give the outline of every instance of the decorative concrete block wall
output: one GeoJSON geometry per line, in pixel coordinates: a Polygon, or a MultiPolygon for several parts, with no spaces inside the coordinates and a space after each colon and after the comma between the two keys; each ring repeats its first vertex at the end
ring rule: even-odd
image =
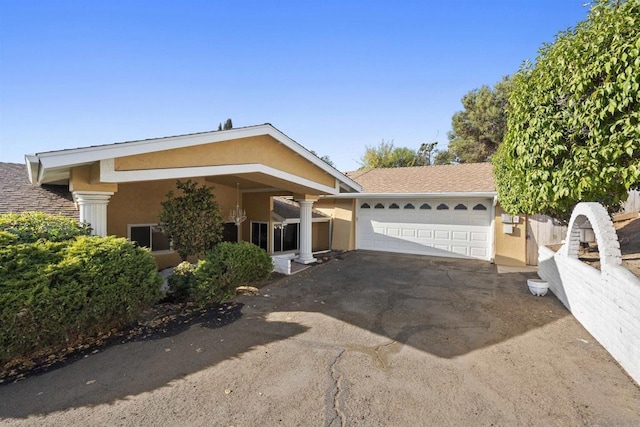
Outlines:
{"type": "Polygon", "coordinates": [[[621,254],[616,232],[607,211],[599,203],[581,203],[576,206],[569,224],[566,242],[556,254],[545,246],[539,247],[539,276],[549,282],[550,289],[575,317],[618,362],[636,382],[640,384],[640,280],[621,265],[621,254]],[[597,241],[601,263],[600,271],[578,260],[580,227],[586,225],[591,224],[597,241]]]}

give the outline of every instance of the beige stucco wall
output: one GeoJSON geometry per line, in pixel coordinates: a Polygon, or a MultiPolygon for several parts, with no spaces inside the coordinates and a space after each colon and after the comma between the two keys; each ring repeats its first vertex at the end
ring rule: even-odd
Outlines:
{"type": "Polygon", "coordinates": [[[327,222],[314,222],[312,225],[312,251],[321,251],[325,250],[330,249],[329,233],[330,227],[330,222],[326,221],[327,222]]]}
{"type": "Polygon", "coordinates": [[[354,199],[320,199],[314,204],[314,208],[326,215],[332,217],[332,238],[331,245],[333,250],[355,250],[355,203],[354,199]]]}
{"type": "Polygon", "coordinates": [[[505,234],[503,230],[503,223],[500,215],[505,212],[498,203],[495,210],[494,232],[495,238],[495,250],[494,261],[496,265],[515,266],[526,266],[526,220],[525,216],[520,215],[520,222],[514,225],[512,234],[505,234]]]}
{"type": "MultiPolygon", "coordinates": [[[[240,229],[241,240],[251,242],[251,221],[265,222],[269,222],[269,230],[271,230],[273,226],[271,216],[272,204],[271,195],[267,193],[246,193],[242,195],[243,204],[242,208],[246,210],[247,220],[241,224],[240,229]]],[[[271,248],[271,233],[268,233],[268,248],[271,248]]]]}
{"type": "Polygon", "coordinates": [[[206,166],[252,164],[261,164],[305,178],[330,187],[335,187],[335,178],[317,166],[297,154],[270,136],[260,136],[162,151],[119,158],[115,160],[114,166],[116,171],[206,166]]]}
{"type": "MultiPolygon", "coordinates": [[[[166,200],[166,196],[169,191],[174,191],[175,196],[182,194],[176,187],[176,180],[166,180],[119,184],[117,192],[111,197],[107,210],[107,226],[108,234],[127,238],[128,224],[153,224],[158,223],[158,217],[161,211],[161,202],[166,200]]],[[[234,188],[218,185],[214,187],[201,178],[191,179],[199,185],[204,184],[214,188],[213,192],[220,207],[223,217],[226,221],[229,212],[236,204],[236,192],[234,188]]],[[[153,254],[160,269],[177,265],[180,261],[180,257],[175,253],[168,254],[153,254]]]]}
{"type": "Polygon", "coordinates": [[[99,163],[96,162],[92,165],[88,165],[75,167],[70,170],[69,187],[69,191],[95,191],[114,192],[118,191],[118,184],[114,183],[100,183],[97,177],[99,176],[99,163]]]}

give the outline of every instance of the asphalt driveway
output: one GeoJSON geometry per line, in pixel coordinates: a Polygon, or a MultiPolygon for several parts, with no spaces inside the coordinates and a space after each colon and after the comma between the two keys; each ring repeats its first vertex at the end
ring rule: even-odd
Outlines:
{"type": "Polygon", "coordinates": [[[169,337],[117,345],[56,370],[13,384],[0,386],[0,418],[5,425],[200,425],[204,426],[307,425],[637,425],[640,420],[640,390],[593,338],[585,331],[553,295],[539,298],[529,294],[525,283],[529,273],[496,274],[495,266],[484,262],[355,251],[265,287],[258,296],[240,296],[237,301],[244,303],[240,320],[215,330],[202,323],[169,337]]]}

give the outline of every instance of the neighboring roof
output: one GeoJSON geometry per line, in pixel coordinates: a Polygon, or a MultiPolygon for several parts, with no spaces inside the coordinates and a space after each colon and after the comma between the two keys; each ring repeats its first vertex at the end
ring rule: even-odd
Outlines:
{"type": "Polygon", "coordinates": [[[35,186],[29,182],[27,170],[24,164],[6,163],[0,163],[0,213],[32,211],[38,211],[53,214],[58,214],[75,219],[79,219],[79,212],[76,208],[71,194],[66,186],[49,185],[35,186]]]}
{"type": "Polygon", "coordinates": [[[355,182],[270,124],[235,128],[221,131],[213,131],[149,139],[44,152],[26,156],[28,170],[31,182],[43,183],[56,182],[68,179],[70,169],[76,166],[86,165],[98,161],[171,149],[180,148],[264,135],[269,135],[321,169],[338,180],[341,189],[348,192],[360,190],[360,186],[355,182]]]}
{"type": "MultiPolygon", "coordinates": [[[[273,212],[276,217],[282,218],[282,220],[291,219],[300,219],[300,207],[298,203],[292,200],[287,199],[282,197],[273,197],[273,212]]],[[[312,218],[325,218],[329,217],[314,209],[312,212],[312,218]]]]}
{"type": "Polygon", "coordinates": [[[496,188],[493,175],[492,165],[488,163],[472,163],[468,164],[440,165],[412,167],[367,169],[348,172],[347,175],[363,187],[363,193],[462,193],[495,192],[496,188]]]}

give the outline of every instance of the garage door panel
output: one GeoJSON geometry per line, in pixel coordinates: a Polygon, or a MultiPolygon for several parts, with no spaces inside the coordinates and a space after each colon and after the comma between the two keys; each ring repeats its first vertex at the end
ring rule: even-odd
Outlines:
{"type": "Polygon", "coordinates": [[[491,256],[490,227],[492,222],[489,208],[484,211],[472,210],[472,207],[482,203],[490,207],[490,200],[479,202],[477,199],[453,203],[448,201],[449,210],[436,210],[440,202],[417,200],[410,201],[416,209],[405,209],[407,201],[369,200],[360,200],[359,205],[366,201],[372,207],[378,205],[385,207],[381,209],[359,209],[357,223],[357,248],[429,255],[470,257],[488,260],[491,256]],[[432,210],[417,209],[425,203],[431,204],[432,210]],[[467,210],[453,208],[459,204],[466,204],[467,210]],[[400,208],[388,209],[391,203],[395,203],[400,208]]]}

